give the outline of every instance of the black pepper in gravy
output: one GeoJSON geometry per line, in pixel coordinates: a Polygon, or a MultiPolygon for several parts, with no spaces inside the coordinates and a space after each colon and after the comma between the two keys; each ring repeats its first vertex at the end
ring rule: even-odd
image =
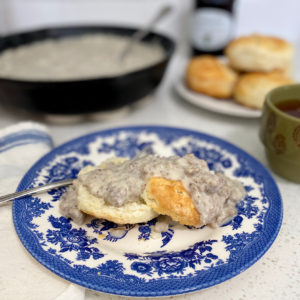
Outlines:
{"type": "MultiPolygon", "coordinates": [[[[162,177],[169,180],[177,180],[181,181],[184,187],[189,193],[199,213],[204,224],[219,225],[236,214],[236,205],[245,195],[245,190],[240,182],[231,179],[220,173],[216,174],[208,168],[207,163],[191,154],[186,155],[182,157],[176,156],[164,157],[160,157],[156,155],[142,154],[130,160],[127,160],[120,164],[111,162],[105,169],[96,169],[78,176],[75,186],[79,184],[83,185],[94,196],[105,199],[105,201],[116,207],[119,207],[129,202],[139,200],[148,180],[152,177],[162,177]]],[[[73,216],[76,209],[69,204],[75,200],[74,191],[66,194],[65,198],[68,204],[64,208],[65,215],[70,216],[69,210],[73,210],[73,216]]]]}

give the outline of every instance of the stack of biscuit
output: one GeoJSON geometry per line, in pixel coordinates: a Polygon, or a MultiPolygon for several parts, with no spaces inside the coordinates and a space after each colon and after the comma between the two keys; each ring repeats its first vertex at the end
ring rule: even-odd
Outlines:
{"type": "Polygon", "coordinates": [[[293,55],[294,50],[292,45],[286,41],[278,38],[253,34],[254,35],[240,37],[230,42],[225,49],[227,64],[216,57],[209,55],[198,56],[191,59],[186,70],[186,83],[189,88],[194,91],[218,98],[232,98],[239,103],[250,108],[261,109],[263,105],[266,94],[271,90],[279,86],[292,84],[293,80],[289,76],[292,67],[293,55]]]}

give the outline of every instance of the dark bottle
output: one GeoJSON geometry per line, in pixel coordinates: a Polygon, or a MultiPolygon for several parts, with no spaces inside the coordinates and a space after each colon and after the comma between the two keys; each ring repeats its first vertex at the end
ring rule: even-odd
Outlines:
{"type": "Polygon", "coordinates": [[[234,4],[235,0],[195,0],[195,7],[193,15],[191,33],[191,39],[193,55],[205,54],[222,55],[224,49],[232,36],[234,16],[234,4]]]}

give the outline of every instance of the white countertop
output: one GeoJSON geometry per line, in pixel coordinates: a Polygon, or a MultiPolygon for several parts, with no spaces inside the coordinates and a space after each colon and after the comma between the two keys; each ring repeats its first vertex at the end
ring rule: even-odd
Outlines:
{"type": "MultiPolygon", "coordinates": [[[[164,125],[180,127],[196,130],[222,138],[236,145],[253,156],[269,169],[262,145],[258,137],[259,119],[248,119],[226,116],[202,110],[187,103],[178,96],[173,90],[173,84],[182,71],[186,61],[186,56],[179,51],[174,57],[164,80],[155,94],[148,99],[133,107],[116,112],[115,115],[105,120],[87,120],[77,123],[63,125],[47,123],[56,146],[71,139],[90,132],[118,126],[143,125],[164,125]]],[[[277,238],[269,250],[259,261],[239,275],[216,286],[201,291],[186,295],[167,297],[162,299],[194,300],[203,299],[246,299],[300,299],[300,220],[299,216],[300,208],[300,201],[299,197],[300,185],[289,182],[277,176],[270,171],[279,187],[282,197],[284,208],[284,214],[282,226],[277,238]]],[[[0,252],[0,261],[2,277],[0,277],[0,299],[53,299],[57,296],[67,287],[69,283],[40,266],[42,275],[37,283],[37,274],[28,274],[25,282],[18,282],[18,272],[26,272],[26,270],[7,270],[11,267],[5,264],[5,254],[10,252],[1,245],[0,252]]],[[[0,128],[27,119],[26,117],[0,110],[0,128]]],[[[133,298],[115,296],[88,291],[85,299],[117,300],[133,298]]],[[[28,260],[28,264],[39,264],[25,252],[24,259],[28,260]]]]}

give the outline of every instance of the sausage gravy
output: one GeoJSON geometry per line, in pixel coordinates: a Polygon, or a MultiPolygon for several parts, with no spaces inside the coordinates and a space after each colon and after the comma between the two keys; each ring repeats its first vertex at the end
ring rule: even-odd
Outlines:
{"type": "Polygon", "coordinates": [[[61,204],[62,211],[65,215],[73,218],[76,211],[76,185],[82,185],[93,195],[99,198],[102,198],[113,206],[119,207],[129,202],[138,200],[144,189],[148,180],[152,177],[162,177],[169,180],[181,181],[184,187],[189,193],[199,213],[204,224],[219,225],[236,214],[236,205],[245,195],[245,191],[241,183],[235,180],[230,179],[221,173],[215,173],[209,169],[207,163],[191,154],[186,155],[182,157],[176,156],[164,157],[160,157],[156,155],[144,154],[137,156],[131,160],[127,160],[120,164],[112,162],[104,169],[96,169],[78,176],[74,183],[74,187],[67,192],[61,204]]]}
{"type": "Polygon", "coordinates": [[[78,37],[67,37],[59,39],[49,39],[28,44],[5,50],[0,55],[0,77],[5,77],[14,79],[33,80],[66,80],[99,77],[116,76],[141,69],[154,64],[162,60],[165,56],[165,52],[163,48],[157,44],[152,44],[141,42],[137,42],[122,62],[120,61],[119,56],[129,41],[129,37],[97,33],[99,34],[88,34],[78,37]]]}

